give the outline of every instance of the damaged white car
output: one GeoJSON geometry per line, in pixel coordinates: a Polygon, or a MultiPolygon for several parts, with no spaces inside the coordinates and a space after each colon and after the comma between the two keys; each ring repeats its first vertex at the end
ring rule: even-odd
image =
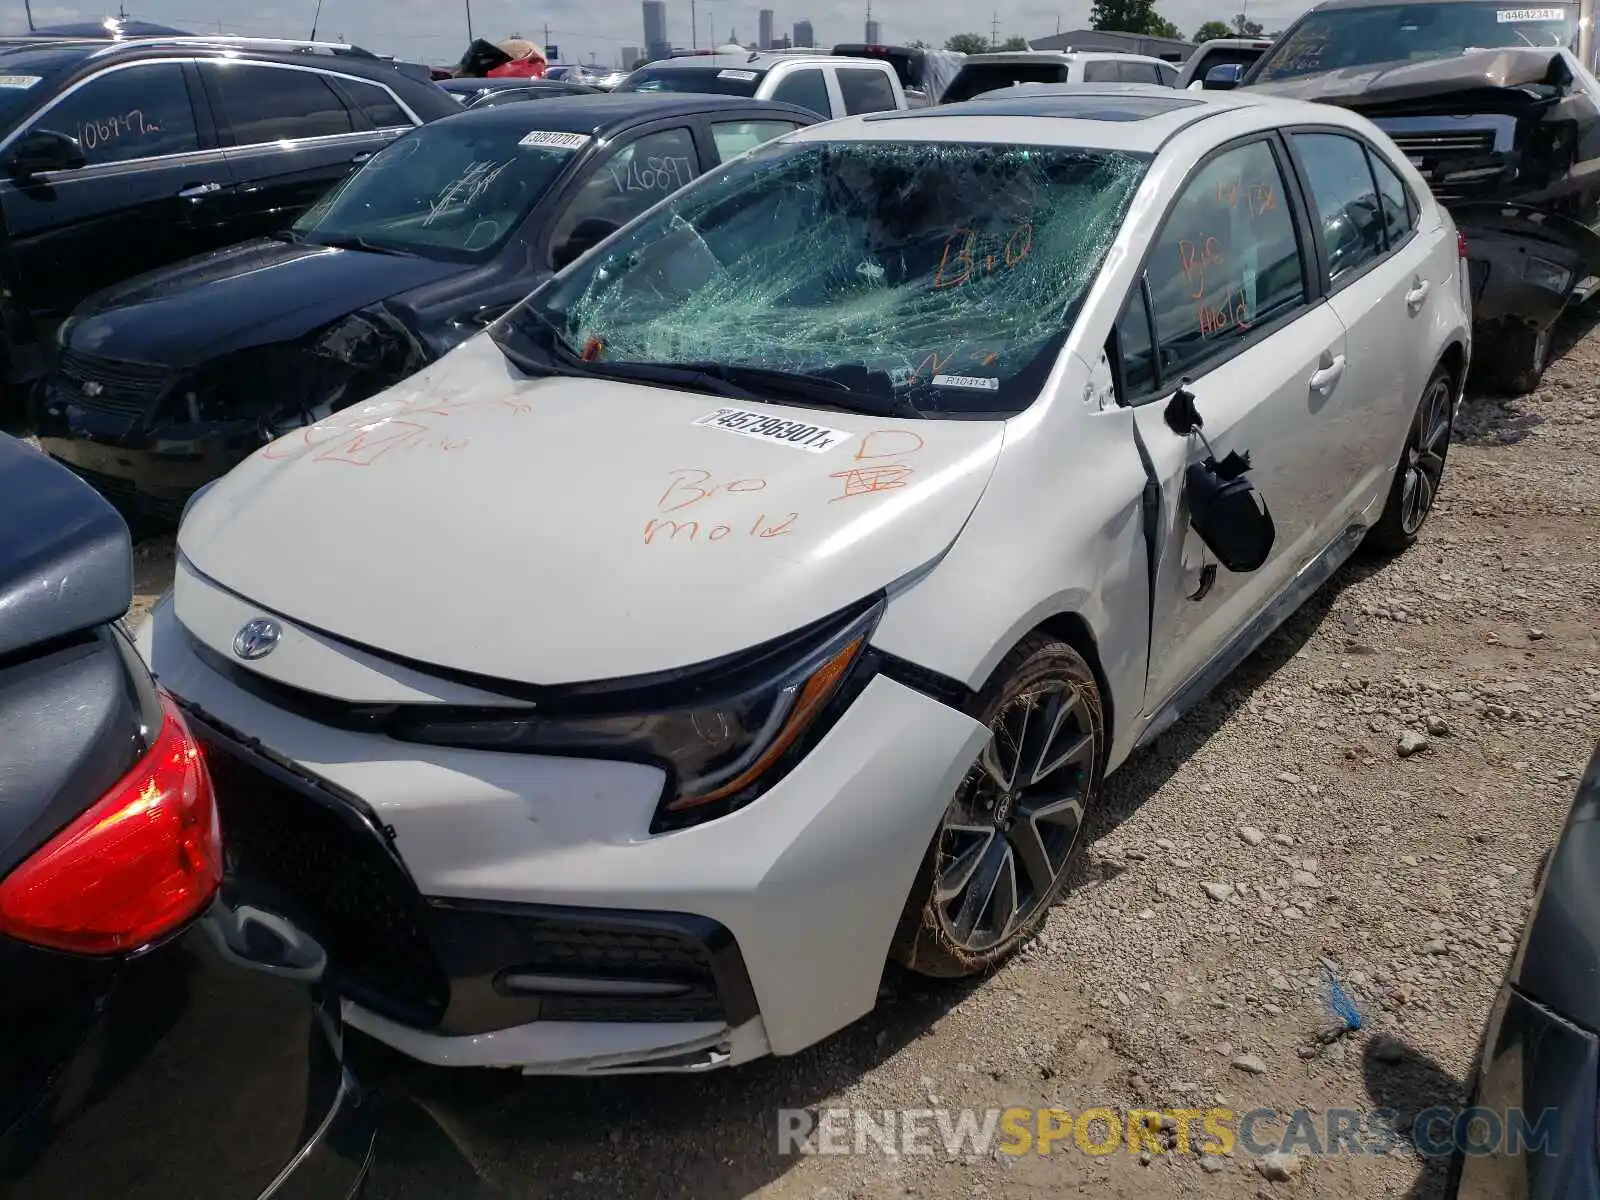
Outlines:
{"type": "Polygon", "coordinates": [[[286,906],[325,945],[352,1024],[425,1061],[563,1073],[704,1069],[803,1049],[870,1011],[888,961],[937,978],[974,974],[1004,959],[1040,927],[1094,816],[1102,779],[1236,665],[1364,540],[1394,552],[1416,538],[1439,486],[1470,345],[1456,230],[1410,164],[1365,119],[1327,106],[1163,89],[1035,87],[962,105],[847,119],[784,137],[705,177],[604,242],[482,335],[377,399],[270,444],[195,499],[181,526],[176,588],[142,631],[141,647],[208,750],[234,874],[299,880],[286,906]]]}

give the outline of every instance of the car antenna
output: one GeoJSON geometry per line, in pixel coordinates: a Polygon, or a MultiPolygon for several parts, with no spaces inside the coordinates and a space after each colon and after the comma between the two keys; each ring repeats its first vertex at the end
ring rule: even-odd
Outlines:
{"type": "Polygon", "coordinates": [[[755,62],[759,57],[760,51],[752,51],[747,59],[747,62],[755,62]]]}

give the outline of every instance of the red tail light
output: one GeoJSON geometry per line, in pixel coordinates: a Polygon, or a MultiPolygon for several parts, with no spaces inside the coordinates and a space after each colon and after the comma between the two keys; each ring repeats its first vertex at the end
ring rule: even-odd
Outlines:
{"type": "Polygon", "coordinates": [[[1458,230],[1457,244],[1458,246],[1458,257],[1464,261],[1468,256],[1468,244],[1464,233],[1458,230]]]}
{"type": "Polygon", "coordinates": [[[108,793],[0,881],[0,932],[25,942],[78,953],[107,954],[135,949],[178,927],[208,904],[221,881],[223,865],[220,831],[210,778],[198,747],[174,702],[163,694],[164,722],[152,748],[108,793]]]}

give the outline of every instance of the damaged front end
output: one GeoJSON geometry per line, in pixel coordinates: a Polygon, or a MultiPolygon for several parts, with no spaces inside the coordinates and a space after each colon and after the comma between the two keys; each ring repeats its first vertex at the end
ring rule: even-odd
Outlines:
{"type": "Polygon", "coordinates": [[[1600,86],[1568,48],[1530,47],[1471,50],[1449,57],[1316,74],[1266,86],[1276,93],[1340,105],[1363,114],[1390,136],[1449,210],[1466,239],[1477,351],[1473,357],[1490,384],[1519,394],[1536,387],[1548,358],[1551,327],[1568,305],[1585,300],[1600,284],[1600,86]]]}
{"type": "Polygon", "coordinates": [[[46,384],[38,423],[41,447],[83,476],[130,516],[174,523],[188,498],[271,440],[371,396],[425,366],[436,356],[401,318],[380,304],[345,316],[299,339],[250,346],[210,360],[196,369],[173,371],[106,358],[64,347],[58,374],[46,384]]]}

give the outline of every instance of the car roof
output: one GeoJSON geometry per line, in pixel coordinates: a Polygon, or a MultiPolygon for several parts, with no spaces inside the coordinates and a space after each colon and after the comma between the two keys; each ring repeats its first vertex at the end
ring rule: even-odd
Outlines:
{"type": "MultiPolygon", "coordinates": [[[[781,63],[792,63],[810,58],[825,63],[838,61],[826,51],[810,52],[751,53],[739,55],[726,54],[694,55],[656,61],[647,64],[640,70],[721,69],[736,69],[752,71],[765,71],[781,63]]],[[[879,60],[865,59],[874,62],[879,60]]]]}
{"type": "Polygon", "coordinates": [[[985,142],[1122,150],[1152,154],[1185,128],[1225,113],[1254,113],[1253,127],[1266,128],[1295,123],[1346,124],[1361,120],[1339,108],[1243,91],[1188,92],[1154,84],[1026,84],[1001,89],[955,104],[842,118],[792,135],[799,140],[855,140],[985,142]]]}
{"type": "Polygon", "coordinates": [[[88,57],[91,52],[107,44],[103,41],[91,41],[56,39],[19,40],[0,43],[0,73],[49,76],[73,69],[88,57]]]}
{"type": "Polygon", "coordinates": [[[1158,63],[1170,66],[1174,65],[1156,57],[1119,51],[1087,49],[989,52],[969,55],[963,60],[963,66],[969,63],[981,65],[991,63],[1005,64],[1039,62],[1068,62],[1078,59],[1114,59],[1158,63]]]}
{"type": "Polygon", "coordinates": [[[333,43],[296,43],[284,41],[281,45],[243,39],[162,36],[119,39],[77,39],[41,38],[36,41],[0,43],[0,74],[56,74],[76,68],[91,60],[110,63],[148,57],[224,58],[311,66],[391,84],[396,74],[419,87],[428,83],[399,71],[395,61],[352,46],[333,49],[333,43]],[[315,46],[316,50],[294,48],[298,45],[315,46]]]}
{"type": "Polygon", "coordinates": [[[588,133],[596,136],[643,121],[758,108],[803,118],[805,122],[816,122],[817,114],[791,105],[736,96],[695,93],[631,93],[555,96],[541,101],[532,109],[518,104],[469,109],[444,119],[461,129],[461,122],[501,123],[554,132],[588,133]]]}
{"type": "MultiPolygon", "coordinates": [[[[1405,6],[1426,4],[1430,5],[1455,3],[1464,4],[1485,2],[1485,0],[1326,0],[1314,6],[1310,11],[1321,11],[1337,9],[1350,9],[1405,6]]],[[[1571,8],[1575,11],[1580,7],[1576,0],[1551,0],[1549,7],[1571,8]]]]}

